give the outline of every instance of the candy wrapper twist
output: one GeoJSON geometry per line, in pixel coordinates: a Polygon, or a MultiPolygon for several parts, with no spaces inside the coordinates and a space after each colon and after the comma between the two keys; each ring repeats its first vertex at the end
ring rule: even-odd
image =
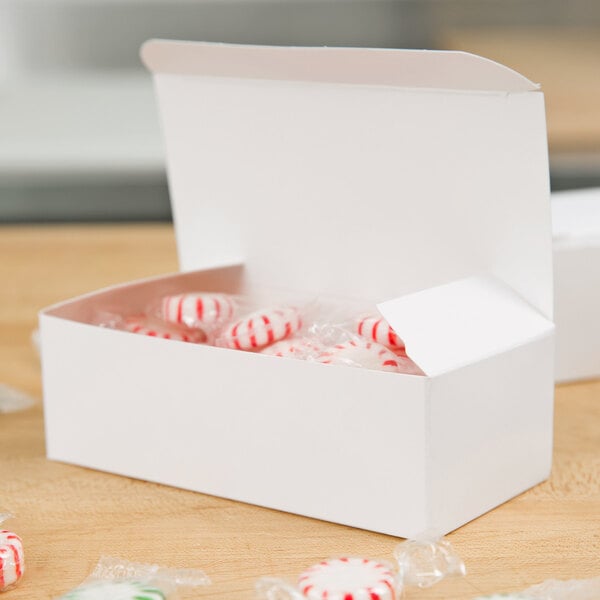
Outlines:
{"type": "Polygon", "coordinates": [[[405,587],[414,586],[422,588],[430,586],[451,575],[464,575],[466,571],[463,563],[453,550],[449,542],[443,539],[427,539],[425,540],[410,540],[399,545],[394,552],[396,567],[386,561],[357,557],[339,557],[322,561],[310,567],[300,574],[295,585],[281,579],[273,578],[262,578],[256,582],[257,596],[259,600],[339,600],[399,600],[405,587]]]}
{"type": "Polygon", "coordinates": [[[600,576],[590,579],[575,580],[577,579],[563,581],[552,579],[540,583],[520,592],[482,596],[474,600],[596,600],[600,599],[600,576]]]}
{"type": "Polygon", "coordinates": [[[153,565],[134,563],[114,558],[103,557],[99,562],[90,577],[78,587],[60,596],[59,600],[179,600],[187,592],[193,593],[197,588],[211,584],[210,580],[203,571],[196,569],[174,569],[153,565]]]}

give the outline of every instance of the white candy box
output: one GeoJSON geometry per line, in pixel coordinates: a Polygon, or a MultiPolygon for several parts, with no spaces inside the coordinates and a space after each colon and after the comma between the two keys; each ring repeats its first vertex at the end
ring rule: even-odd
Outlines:
{"type": "Polygon", "coordinates": [[[142,58],[154,75],[167,149],[168,171],[182,273],[106,289],[46,309],[40,315],[48,457],[62,461],[399,536],[412,537],[425,530],[451,531],[547,478],[551,466],[553,394],[552,255],[544,101],[538,86],[506,67],[466,53],[368,49],[286,48],[152,41],[143,46],[142,58]],[[273,289],[285,294],[360,300],[375,304],[406,343],[410,355],[428,376],[423,377],[312,363],[134,335],[89,324],[98,306],[132,307],[166,293],[192,289],[225,291],[267,297],[273,289]]]}

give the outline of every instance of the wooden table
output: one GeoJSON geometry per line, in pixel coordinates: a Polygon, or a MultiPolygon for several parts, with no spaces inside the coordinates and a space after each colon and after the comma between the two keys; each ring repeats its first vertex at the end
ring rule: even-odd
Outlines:
{"type": "MultiPolygon", "coordinates": [[[[397,540],[386,536],[49,461],[45,460],[42,409],[40,405],[24,412],[0,416],[0,509],[10,509],[19,517],[9,525],[25,539],[28,571],[22,585],[6,595],[6,600],[48,600],[82,581],[102,554],[179,566],[201,566],[211,575],[214,584],[193,597],[235,600],[252,599],[254,579],[262,575],[294,576],[314,561],[340,553],[389,558],[397,540]]],[[[554,472],[551,479],[448,536],[468,567],[468,577],[448,581],[430,589],[408,594],[408,598],[448,600],[468,599],[479,594],[520,589],[548,578],[582,578],[600,575],[600,380],[557,388],[554,472]]],[[[177,269],[172,227],[164,225],[122,226],[0,227],[0,381],[41,397],[39,361],[30,341],[38,309],[53,302],[112,283],[177,269]]]]}

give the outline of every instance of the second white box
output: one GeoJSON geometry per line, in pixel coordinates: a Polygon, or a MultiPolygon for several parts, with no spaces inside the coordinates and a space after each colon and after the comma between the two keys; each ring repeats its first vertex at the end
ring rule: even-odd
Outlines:
{"type": "Polygon", "coordinates": [[[464,53],[316,48],[269,48],[153,41],[144,48],[143,57],[154,73],[167,145],[169,179],[182,268],[189,272],[103,291],[50,308],[41,315],[42,345],[48,455],[52,458],[409,538],[429,528],[447,533],[546,478],[551,466],[553,390],[552,266],[547,154],[543,97],[537,86],[501,65],[464,53]],[[406,342],[410,354],[428,376],[420,377],[317,364],[143,337],[89,325],[95,313],[108,305],[128,310],[168,291],[211,288],[265,297],[270,289],[301,295],[359,299],[375,304],[406,342]]]}

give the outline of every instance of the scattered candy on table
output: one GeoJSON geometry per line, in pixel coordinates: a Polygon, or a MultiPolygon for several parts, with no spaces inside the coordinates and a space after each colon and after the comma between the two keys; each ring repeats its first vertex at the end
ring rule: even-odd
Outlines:
{"type": "Polygon", "coordinates": [[[549,579],[518,592],[510,593],[503,593],[483,596],[479,596],[474,600],[596,600],[600,599],[600,576],[587,579],[575,579],[565,580],[549,579]]]}
{"type": "Polygon", "coordinates": [[[126,582],[100,581],[83,585],[68,592],[59,598],[59,600],[166,600],[166,596],[160,589],[142,582],[126,582]]]}
{"type": "MultiPolygon", "coordinates": [[[[6,591],[18,583],[24,574],[25,568],[23,546],[21,538],[13,532],[6,530],[0,530],[0,592],[6,591]]],[[[0,523],[5,519],[0,516],[0,523]]]]}
{"type": "Polygon", "coordinates": [[[340,557],[322,561],[312,566],[301,573],[295,585],[278,578],[265,577],[258,580],[255,587],[259,600],[399,600],[406,586],[427,587],[436,583],[445,577],[454,575],[465,576],[465,566],[447,541],[442,538],[435,539],[409,540],[400,544],[394,551],[397,566],[396,570],[388,562],[360,557],[340,557]]]}
{"type": "MultiPolygon", "coordinates": [[[[4,384],[0,383],[0,415],[3,413],[11,413],[27,409],[31,407],[35,404],[36,400],[26,393],[22,391],[4,384]]],[[[2,515],[0,515],[0,524],[2,521],[2,515]]]]}
{"type": "Polygon", "coordinates": [[[305,597],[311,600],[361,600],[365,599],[376,600],[395,600],[397,596],[396,583],[390,566],[370,559],[344,557],[323,561],[311,567],[301,574],[298,580],[298,586],[305,597]]]}
{"type": "Polygon", "coordinates": [[[135,563],[112,557],[102,557],[90,577],[80,585],[63,594],[57,600],[174,600],[181,597],[179,592],[186,590],[191,592],[210,584],[210,580],[203,571],[196,569],[176,569],[157,566],[159,565],[135,563]]]}

